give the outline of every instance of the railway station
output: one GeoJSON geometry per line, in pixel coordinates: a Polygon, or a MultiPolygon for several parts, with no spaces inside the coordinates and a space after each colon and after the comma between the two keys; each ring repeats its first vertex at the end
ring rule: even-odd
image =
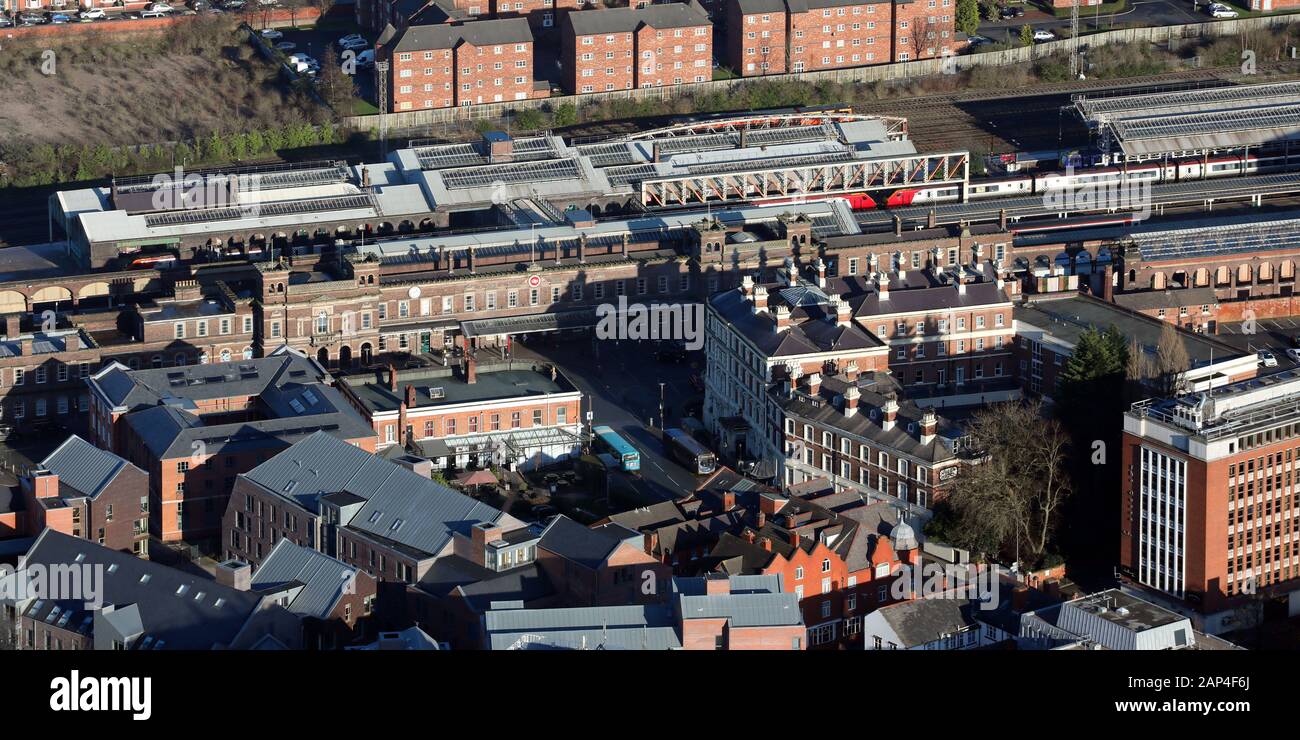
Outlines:
{"type": "Polygon", "coordinates": [[[596,142],[573,144],[551,134],[516,138],[496,131],[475,143],[414,145],[393,152],[384,162],[354,165],[338,162],[317,162],[228,171],[161,175],[112,182],[111,186],[58,192],[49,201],[50,241],[57,226],[67,234],[74,260],[84,268],[151,266],[153,261],[244,259],[269,259],[272,253],[316,252],[341,240],[350,244],[450,229],[458,231],[563,224],[565,210],[584,210],[595,219],[734,204],[786,204],[837,196],[877,197],[901,187],[941,186],[965,193],[970,178],[967,152],[918,153],[906,134],[906,122],[897,118],[843,114],[817,116],[768,114],[700,122],[596,142]]]}

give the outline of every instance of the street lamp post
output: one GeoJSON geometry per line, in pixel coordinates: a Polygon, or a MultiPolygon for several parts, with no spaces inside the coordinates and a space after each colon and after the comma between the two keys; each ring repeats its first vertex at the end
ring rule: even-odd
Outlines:
{"type": "Polygon", "coordinates": [[[665,383],[661,381],[658,384],[660,389],[659,417],[661,430],[666,428],[666,424],[664,406],[664,391],[665,383]]]}

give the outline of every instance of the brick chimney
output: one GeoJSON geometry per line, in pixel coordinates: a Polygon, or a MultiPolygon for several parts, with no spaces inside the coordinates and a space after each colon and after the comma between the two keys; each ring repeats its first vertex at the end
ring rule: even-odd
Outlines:
{"type": "Polygon", "coordinates": [[[393,392],[397,392],[397,372],[394,366],[390,362],[387,367],[388,373],[388,380],[389,390],[393,392]]]}
{"type": "Polygon", "coordinates": [[[791,531],[789,534],[789,541],[791,545],[796,548],[800,547],[801,541],[801,536],[797,532],[791,531]]]}
{"type": "Polygon", "coordinates": [[[843,395],[844,401],[844,407],[843,412],[846,417],[854,417],[858,412],[858,405],[860,397],[860,392],[856,385],[850,385],[845,391],[843,395]]]}
{"type": "Polygon", "coordinates": [[[780,495],[769,493],[760,494],[760,510],[768,515],[775,515],[787,503],[787,499],[780,495]]]}
{"type": "Polygon", "coordinates": [[[890,279],[886,273],[880,273],[877,278],[877,290],[879,295],[879,299],[881,302],[889,300],[889,289],[890,279]]]}
{"type": "Polygon", "coordinates": [[[773,327],[774,333],[779,333],[789,328],[791,324],[791,313],[789,308],[784,305],[778,305],[775,310],[775,322],[773,327]]]}
{"type": "Polygon", "coordinates": [[[999,211],[999,218],[998,222],[1000,231],[1006,232],[1007,226],[1007,213],[1005,208],[1001,208],[999,211]]]}
{"type": "Polygon", "coordinates": [[[958,275],[956,281],[955,285],[958,295],[965,295],[966,291],[966,286],[964,280],[964,276],[958,275]]]}
{"type": "Polygon", "coordinates": [[[503,534],[500,526],[493,522],[483,522],[475,523],[471,528],[471,540],[474,547],[475,556],[481,564],[482,551],[488,544],[502,539],[503,534]]]}
{"type": "Polygon", "coordinates": [[[752,300],[754,289],[754,281],[751,275],[744,275],[740,285],[740,290],[743,297],[747,300],[752,300]]]}
{"type": "Polygon", "coordinates": [[[785,265],[787,274],[787,283],[788,287],[797,287],[798,283],[798,269],[795,265],[792,259],[787,258],[785,265]]]}
{"type": "Polygon", "coordinates": [[[817,274],[817,284],[819,288],[825,288],[826,284],[826,272],[827,266],[823,259],[819,257],[815,263],[815,267],[817,274]]]}
{"type": "Polygon", "coordinates": [[[657,548],[659,542],[657,533],[653,532],[646,532],[643,537],[645,554],[652,555],[657,548]]]}
{"type": "Polygon", "coordinates": [[[762,538],[762,546],[765,551],[770,552],[772,551],[772,541],[768,538],[762,538]]]}
{"type": "Polygon", "coordinates": [[[932,409],[927,409],[923,415],[920,424],[920,442],[923,444],[928,444],[933,441],[936,435],[937,427],[937,415],[932,409]]]}
{"type": "Polygon", "coordinates": [[[416,404],[416,391],[413,385],[407,384],[405,387],[405,405],[409,408],[413,408],[416,404]]]}
{"type": "Polygon", "coordinates": [[[838,326],[849,326],[851,322],[852,310],[849,302],[842,298],[836,299],[836,320],[838,326]]]}
{"type": "Polygon", "coordinates": [[[725,491],[722,496],[722,511],[730,511],[735,508],[736,504],[734,491],[725,491]]]}
{"type": "Polygon", "coordinates": [[[476,383],[477,362],[473,354],[468,351],[465,356],[464,373],[465,371],[465,383],[472,384],[476,383]]]}
{"type": "Polygon", "coordinates": [[[807,384],[807,392],[811,395],[815,396],[818,395],[820,389],[821,373],[815,372],[806,376],[807,384]]]}
{"type": "Polygon", "coordinates": [[[856,381],[860,372],[860,368],[855,360],[850,360],[846,365],[844,371],[845,378],[851,383],[856,381]]]}
{"type": "Polygon", "coordinates": [[[899,405],[894,398],[888,398],[885,402],[882,408],[882,429],[886,431],[892,430],[896,422],[899,405]]]}
{"type": "Polygon", "coordinates": [[[59,497],[59,476],[47,470],[40,469],[33,472],[31,480],[31,486],[34,497],[38,499],[55,498],[59,497]]]}
{"type": "Polygon", "coordinates": [[[217,564],[214,573],[215,581],[220,585],[242,591],[248,591],[251,586],[251,569],[250,564],[231,559],[217,564]]]}
{"type": "Polygon", "coordinates": [[[753,309],[755,313],[767,312],[768,308],[768,292],[766,288],[760,285],[754,288],[753,295],[753,309]]]}
{"type": "Polygon", "coordinates": [[[895,215],[893,216],[894,232],[895,236],[902,236],[902,221],[900,216],[895,215]]]}
{"type": "Polygon", "coordinates": [[[1028,608],[1029,588],[1023,584],[1019,584],[1012,590],[1012,610],[1017,613],[1024,613],[1028,608]]]}
{"type": "Polygon", "coordinates": [[[756,540],[756,535],[754,531],[750,529],[746,529],[744,533],[744,538],[748,544],[753,544],[756,540]]]}
{"type": "Polygon", "coordinates": [[[1104,268],[1102,278],[1102,299],[1108,302],[1113,302],[1114,298],[1114,277],[1111,264],[1107,264],[1104,268]]]}
{"type": "Polygon", "coordinates": [[[719,574],[711,574],[706,577],[706,595],[721,595],[730,594],[730,581],[727,576],[719,574]]]}
{"type": "Polygon", "coordinates": [[[173,295],[176,299],[186,301],[197,300],[201,298],[201,289],[197,280],[179,280],[174,283],[173,288],[173,295]]]}
{"type": "Polygon", "coordinates": [[[756,512],[755,518],[756,522],[756,529],[762,529],[767,524],[766,517],[766,512],[761,509],[756,512]]]}

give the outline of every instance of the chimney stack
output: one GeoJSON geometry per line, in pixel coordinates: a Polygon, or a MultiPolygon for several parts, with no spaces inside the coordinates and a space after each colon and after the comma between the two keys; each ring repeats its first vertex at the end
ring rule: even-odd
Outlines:
{"type": "Polygon", "coordinates": [[[855,382],[860,372],[859,367],[856,360],[851,360],[845,365],[844,375],[849,382],[855,382]]]}
{"type": "Polygon", "coordinates": [[[493,522],[482,521],[475,524],[471,527],[471,540],[474,547],[476,557],[481,558],[483,548],[488,544],[502,539],[503,534],[500,526],[493,522]]]}
{"type": "Polygon", "coordinates": [[[902,236],[902,224],[901,217],[896,214],[893,216],[894,232],[895,236],[902,236]]]}
{"type": "Polygon", "coordinates": [[[779,333],[789,328],[791,321],[791,313],[789,308],[784,305],[778,305],[775,310],[775,315],[774,332],[779,333]]]}
{"type": "Polygon", "coordinates": [[[217,564],[214,573],[215,580],[218,584],[241,591],[248,591],[251,587],[251,568],[249,564],[232,559],[217,564]]]}
{"type": "Polygon", "coordinates": [[[397,371],[390,361],[388,368],[388,378],[389,390],[396,393],[397,387],[397,371]]]}
{"type": "Polygon", "coordinates": [[[850,385],[845,391],[843,395],[844,401],[844,415],[847,417],[854,417],[858,412],[858,404],[860,396],[860,391],[856,385],[850,385]]]}
{"type": "Polygon", "coordinates": [[[730,511],[735,508],[736,504],[735,499],[735,493],[732,491],[725,491],[722,496],[722,507],[723,511],[730,511]]]}
{"type": "Polygon", "coordinates": [[[770,552],[772,551],[772,544],[770,538],[763,538],[762,542],[762,546],[765,551],[770,552]]]}
{"type": "Polygon", "coordinates": [[[801,543],[801,536],[796,532],[792,531],[788,533],[791,546],[798,548],[801,543]]]}
{"type": "Polygon", "coordinates": [[[753,308],[755,313],[766,312],[768,309],[768,292],[766,288],[760,285],[754,288],[753,295],[753,308]]]}
{"type": "Polygon", "coordinates": [[[59,494],[59,475],[43,469],[39,469],[32,472],[31,484],[33,495],[38,499],[57,498],[59,494]]]}
{"type": "Polygon", "coordinates": [[[817,283],[819,288],[826,288],[826,264],[823,259],[819,257],[815,263],[815,267],[817,274],[817,283]]]}
{"type": "Polygon", "coordinates": [[[1005,208],[1001,208],[999,211],[999,230],[1005,232],[1007,228],[1007,213],[1005,208]]]}
{"type": "Polygon", "coordinates": [[[933,441],[936,435],[937,425],[937,414],[931,409],[927,409],[923,414],[920,425],[920,441],[923,445],[928,444],[933,441]]]}
{"type": "Polygon", "coordinates": [[[762,529],[766,524],[766,513],[761,509],[757,511],[755,516],[756,522],[755,529],[762,529]]]}
{"type": "Polygon", "coordinates": [[[814,396],[818,395],[820,388],[821,374],[818,372],[813,372],[807,376],[808,393],[814,396]]]}
{"type": "Polygon", "coordinates": [[[882,430],[889,431],[893,429],[896,422],[899,406],[896,400],[891,397],[886,400],[882,408],[882,430]]]}
{"type": "Polygon", "coordinates": [[[977,243],[972,246],[971,269],[976,272],[980,271],[983,259],[983,246],[977,243]]]}
{"type": "Polygon", "coordinates": [[[408,408],[413,408],[416,404],[416,391],[413,385],[407,384],[405,387],[405,403],[408,408]]]}
{"type": "Polygon", "coordinates": [[[890,280],[887,274],[883,273],[880,273],[877,278],[877,288],[879,296],[879,300],[883,302],[889,300],[889,288],[890,280]]]}
{"type": "Polygon", "coordinates": [[[929,212],[927,218],[927,228],[932,229],[937,227],[937,216],[936,211],[932,208],[929,212]]]}
{"type": "Polygon", "coordinates": [[[727,576],[719,574],[710,574],[706,579],[706,595],[724,595],[730,593],[730,582],[727,576]]]}
{"type": "Polygon", "coordinates": [[[846,326],[850,325],[852,316],[851,307],[848,301],[842,298],[836,299],[836,315],[837,325],[842,326],[846,326]]]}
{"type": "Polygon", "coordinates": [[[476,383],[476,375],[477,363],[475,357],[471,352],[467,352],[465,358],[465,383],[472,384],[476,383]]]}
{"type": "Polygon", "coordinates": [[[740,289],[744,297],[748,300],[752,299],[754,292],[754,281],[751,275],[744,275],[741,282],[740,289]]]}

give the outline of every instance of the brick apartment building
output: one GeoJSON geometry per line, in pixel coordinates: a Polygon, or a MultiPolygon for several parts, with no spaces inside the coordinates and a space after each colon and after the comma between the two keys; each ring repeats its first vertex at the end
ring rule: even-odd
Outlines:
{"type": "Polygon", "coordinates": [[[713,40],[709,17],[697,2],[649,5],[643,8],[621,8],[570,12],[562,22],[560,58],[564,73],[564,88],[571,93],[587,93],[701,82],[712,80],[713,40]]]}
{"type": "Polygon", "coordinates": [[[742,76],[808,72],[928,58],[957,52],[955,32],[955,0],[728,0],[725,11],[726,61],[730,68],[742,76]]]}
{"type": "Polygon", "coordinates": [[[313,549],[362,570],[381,583],[408,584],[419,582],[440,558],[455,554],[481,566],[496,549],[492,542],[510,543],[519,531],[525,536],[527,528],[514,518],[429,479],[431,464],[417,458],[392,462],[319,431],[237,478],[223,524],[223,551],[226,559],[239,560],[258,568],[282,539],[313,549]]]}
{"type": "Polygon", "coordinates": [[[376,41],[377,56],[389,62],[389,100],[391,112],[453,107],[476,104],[524,100],[549,95],[549,88],[538,88],[534,83],[534,41],[528,22],[521,18],[477,20],[459,24],[414,25],[399,29],[387,27],[376,41]]]}
{"type": "Polygon", "coordinates": [[[1124,571],[1152,601],[1191,615],[1198,628],[1213,634],[1246,626],[1234,609],[1253,598],[1285,601],[1288,615],[1300,614],[1300,553],[1295,522],[1300,521],[1297,472],[1300,466],[1300,379],[1274,377],[1220,386],[1212,391],[1140,402],[1124,415],[1122,505],[1120,562],[1124,571]]]}
{"type": "Polygon", "coordinates": [[[104,451],[75,435],[68,438],[26,475],[20,477],[16,486],[0,495],[12,502],[0,516],[0,538],[37,535],[46,528],[144,558],[148,558],[148,477],[142,470],[110,452],[104,451]]]}
{"type": "Polygon", "coordinates": [[[374,451],[375,433],[334,388],[321,382],[328,377],[312,360],[285,348],[269,357],[237,362],[132,371],[116,363],[88,378],[92,399],[90,415],[96,445],[113,450],[149,473],[150,533],[164,542],[185,541],[193,544],[219,536],[222,516],[236,477],[317,430],[326,430],[351,444],[374,451]]]}

